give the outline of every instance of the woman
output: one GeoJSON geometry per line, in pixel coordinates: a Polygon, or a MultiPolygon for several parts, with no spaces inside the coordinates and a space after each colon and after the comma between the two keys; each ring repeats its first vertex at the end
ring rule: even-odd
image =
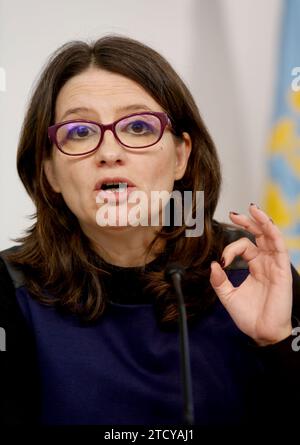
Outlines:
{"type": "MultiPolygon", "coordinates": [[[[183,285],[189,328],[196,425],[237,425],[259,420],[258,407],[281,418],[284,393],[291,394],[292,378],[299,367],[299,358],[292,348],[292,303],[294,290],[294,315],[297,315],[296,287],[298,278],[291,266],[282,235],[266,214],[255,205],[249,205],[250,216],[230,212],[231,221],[237,226],[228,226],[213,219],[221,184],[220,167],[215,147],[203,123],[190,92],[165,59],[147,46],[125,37],[107,36],[93,43],[71,42],[60,48],[48,62],[35,88],[24,121],[18,150],[17,165],[20,178],[36,206],[35,222],[24,237],[16,240],[20,245],[2,253],[1,272],[1,325],[6,331],[6,353],[1,381],[6,383],[2,406],[4,423],[81,424],[174,424],[182,422],[177,319],[177,301],[171,283],[164,277],[167,263],[178,261],[185,270],[183,285]],[[204,191],[204,222],[201,236],[186,236],[186,222],[176,226],[173,219],[166,225],[160,217],[158,224],[131,224],[129,216],[135,209],[130,194],[138,191],[150,203],[153,192],[192,191],[192,211],[196,212],[196,191],[204,191]],[[98,217],[106,204],[116,220],[104,226],[98,217]],[[15,290],[9,277],[8,269],[14,277],[15,290]],[[281,377],[291,373],[288,381],[281,377]]],[[[143,221],[155,211],[151,206],[140,206],[143,221]]],[[[158,210],[160,216],[165,208],[161,205],[158,210]]]]}

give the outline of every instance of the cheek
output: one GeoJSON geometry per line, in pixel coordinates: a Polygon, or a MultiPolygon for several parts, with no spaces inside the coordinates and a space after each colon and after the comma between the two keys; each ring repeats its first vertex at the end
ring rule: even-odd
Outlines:
{"type": "Polygon", "coordinates": [[[142,171],[144,172],[144,178],[147,182],[148,186],[152,190],[166,190],[170,191],[173,189],[175,160],[172,151],[163,146],[160,146],[153,157],[144,162],[142,171]]]}
{"type": "Polygon", "coordinates": [[[67,157],[59,153],[59,155],[56,160],[56,171],[57,171],[60,184],[62,190],[66,190],[71,187],[74,188],[80,188],[80,184],[83,182],[84,178],[88,177],[86,173],[88,169],[87,164],[86,166],[82,159],[75,159],[67,157]]]}
{"type": "Polygon", "coordinates": [[[76,163],[61,162],[58,167],[57,171],[62,195],[67,205],[72,209],[77,206],[84,194],[87,189],[87,179],[85,179],[89,176],[85,173],[84,165],[80,165],[80,163],[76,163]]]}

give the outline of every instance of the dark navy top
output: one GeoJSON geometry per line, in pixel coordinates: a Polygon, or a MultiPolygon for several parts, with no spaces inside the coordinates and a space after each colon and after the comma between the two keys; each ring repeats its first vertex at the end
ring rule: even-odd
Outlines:
{"type": "MultiPolygon", "coordinates": [[[[183,401],[180,377],[179,332],[177,328],[167,331],[160,329],[155,316],[153,302],[143,299],[143,292],[139,285],[139,268],[125,268],[107,265],[111,273],[111,291],[107,308],[97,322],[90,325],[81,323],[76,316],[62,314],[52,307],[45,306],[33,300],[24,286],[17,289],[17,299],[23,314],[33,331],[35,337],[42,392],[41,424],[178,424],[183,422],[183,401]]],[[[236,425],[247,417],[249,389],[252,381],[265,371],[254,348],[249,346],[249,338],[238,329],[221,303],[217,301],[207,315],[189,327],[189,336],[195,412],[195,424],[200,425],[236,425]]],[[[238,286],[248,274],[248,270],[232,270],[227,273],[233,285],[238,286]]]]}

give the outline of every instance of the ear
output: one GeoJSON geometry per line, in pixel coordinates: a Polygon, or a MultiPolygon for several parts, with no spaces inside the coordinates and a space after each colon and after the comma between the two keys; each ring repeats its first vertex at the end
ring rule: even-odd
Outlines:
{"type": "Polygon", "coordinates": [[[192,142],[189,134],[185,132],[181,134],[181,141],[177,144],[176,149],[176,153],[175,176],[175,180],[179,180],[183,177],[185,172],[192,147],[192,142]]]}
{"type": "Polygon", "coordinates": [[[43,166],[46,177],[49,183],[53,190],[57,193],[61,193],[60,187],[59,187],[57,179],[54,171],[53,160],[51,159],[47,159],[43,161],[43,166]]]}

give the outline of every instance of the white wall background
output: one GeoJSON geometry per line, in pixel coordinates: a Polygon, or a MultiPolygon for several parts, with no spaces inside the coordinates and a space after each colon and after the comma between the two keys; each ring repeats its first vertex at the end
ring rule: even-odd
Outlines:
{"type": "Polygon", "coordinates": [[[10,239],[19,236],[33,222],[27,217],[35,211],[17,176],[15,161],[19,133],[30,90],[48,56],[59,46],[67,41],[75,39],[91,39],[113,32],[133,37],[153,47],[166,57],[186,82],[194,96],[206,123],[216,143],[222,164],[224,183],[216,218],[228,221],[228,210],[245,212],[250,202],[260,203],[263,189],[265,149],[269,126],[275,77],[279,26],[283,0],[85,0],[53,0],[49,2],[38,0],[0,0],[0,66],[6,70],[6,92],[0,91],[0,200],[1,206],[0,229],[0,250],[15,244],[10,239]]]}

